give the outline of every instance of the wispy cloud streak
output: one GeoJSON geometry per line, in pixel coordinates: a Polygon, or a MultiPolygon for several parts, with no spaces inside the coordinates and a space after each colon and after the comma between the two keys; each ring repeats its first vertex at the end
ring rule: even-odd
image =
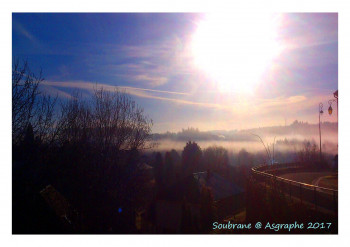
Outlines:
{"type": "Polygon", "coordinates": [[[34,43],[37,43],[37,39],[28,31],[26,30],[22,24],[17,21],[14,20],[12,24],[13,24],[13,26],[14,30],[15,30],[19,33],[24,36],[28,39],[34,43]]]}
{"type": "Polygon", "coordinates": [[[102,87],[108,91],[112,91],[119,90],[136,97],[170,102],[175,104],[186,105],[190,105],[190,106],[223,110],[231,114],[253,115],[256,114],[269,114],[279,112],[285,112],[286,108],[295,113],[306,110],[316,105],[320,101],[327,97],[327,95],[308,95],[310,96],[302,95],[298,95],[287,97],[280,97],[272,99],[253,98],[245,99],[243,103],[241,100],[231,101],[213,102],[207,99],[203,101],[196,101],[193,99],[199,99],[198,95],[194,95],[187,93],[181,92],[165,91],[133,87],[123,86],[114,86],[112,85],[81,81],[72,81],[60,82],[46,81],[42,84],[52,87],[67,88],[82,89],[90,91],[97,87],[102,87]],[[167,95],[175,96],[175,98],[166,96],[167,95]]]}
{"type": "Polygon", "coordinates": [[[179,95],[182,96],[191,94],[186,93],[167,91],[147,89],[130,87],[118,86],[114,86],[106,84],[99,84],[91,82],[78,81],[70,82],[58,82],[46,81],[42,83],[45,85],[57,87],[66,88],[83,89],[91,91],[96,87],[103,87],[104,90],[110,91],[114,91],[119,89],[124,90],[125,93],[138,97],[159,100],[168,101],[179,104],[192,105],[204,107],[217,108],[225,109],[227,106],[222,105],[213,103],[197,102],[184,99],[175,98],[171,98],[149,94],[148,92],[153,92],[165,94],[179,95]]]}

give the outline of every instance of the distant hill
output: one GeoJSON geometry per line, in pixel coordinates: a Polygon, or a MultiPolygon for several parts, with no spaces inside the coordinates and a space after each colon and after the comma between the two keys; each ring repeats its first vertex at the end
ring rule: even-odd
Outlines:
{"type": "MultiPolygon", "coordinates": [[[[186,141],[190,140],[197,141],[224,141],[222,140],[231,141],[257,141],[256,137],[251,134],[257,134],[263,137],[274,137],[281,138],[314,139],[318,137],[319,133],[319,128],[318,124],[310,124],[306,122],[302,122],[295,120],[292,124],[285,126],[273,126],[240,130],[223,130],[201,131],[197,128],[190,127],[176,133],[174,132],[168,132],[160,134],[158,133],[153,134],[153,138],[155,141],[160,140],[186,141]]],[[[338,132],[338,124],[333,122],[321,122],[322,135],[327,139],[332,138],[332,139],[337,138],[338,132]]]]}

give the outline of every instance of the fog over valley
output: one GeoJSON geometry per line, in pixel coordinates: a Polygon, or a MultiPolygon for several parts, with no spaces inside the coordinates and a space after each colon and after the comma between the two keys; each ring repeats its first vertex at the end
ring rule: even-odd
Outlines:
{"type": "MultiPolygon", "coordinates": [[[[250,153],[260,153],[265,156],[265,148],[258,136],[260,136],[265,145],[273,153],[273,147],[277,158],[279,153],[284,153],[295,154],[303,148],[306,142],[310,142],[311,145],[315,145],[319,150],[319,131],[318,124],[311,124],[295,120],[291,125],[283,126],[275,126],[251,129],[226,131],[225,130],[203,131],[191,127],[176,133],[172,132],[168,132],[160,134],[157,133],[153,134],[153,140],[156,144],[153,150],[163,152],[173,149],[181,153],[187,141],[195,141],[203,149],[213,146],[220,146],[228,150],[231,155],[237,155],[241,150],[245,150],[250,153]],[[275,145],[273,145],[275,139],[275,145]]],[[[325,122],[321,124],[322,151],[332,156],[337,153],[338,133],[338,127],[337,123],[329,122],[325,122]]],[[[289,156],[289,160],[278,160],[276,157],[276,162],[283,162],[292,161],[293,158],[289,156]]]]}

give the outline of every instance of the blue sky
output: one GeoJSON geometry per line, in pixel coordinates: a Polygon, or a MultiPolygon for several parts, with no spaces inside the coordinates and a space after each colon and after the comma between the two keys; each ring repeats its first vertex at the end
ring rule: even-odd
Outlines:
{"type": "MultiPolygon", "coordinates": [[[[327,101],[332,98],[332,93],[338,89],[338,14],[273,14],[271,20],[264,22],[266,16],[247,13],[224,15],[166,13],[160,14],[145,13],[129,14],[30,14],[14,13],[12,17],[12,55],[27,60],[34,72],[42,69],[45,80],[42,88],[49,94],[58,94],[62,100],[68,98],[73,89],[79,89],[88,94],[96,83],[102,85],[108,90],[113,90],[117,87],[128,92],[154,121],[154,132],[174,131],[191,126],[204,130],[225,129],[237,129],[273,125],[283,125],[286,118],[289,123],[296,119],[313,123],[318,121],[318,103],[322,102],[328,108],[327,101]],[[265,37],[272,35],[270,40],[265,37]]],[[[324,114],[323,119],[327,121],[336,121],[335,116],[324,114]]]]}

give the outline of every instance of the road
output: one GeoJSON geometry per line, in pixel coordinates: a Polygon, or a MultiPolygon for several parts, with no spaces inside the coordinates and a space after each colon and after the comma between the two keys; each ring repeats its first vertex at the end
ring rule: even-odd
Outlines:
{"type": "MultiPolygon", "coordinates": [[[[317,189],[314,187],[299,184],[276,179],[277,187],[292,198],[296,198],[302,202],[306,203],[310,203],[316,205],[320,209],[322,208],[334,212],[337,208],[337,201],[338,196],[337,192],[317,189]]],[[[300,172],[298,173],[291,173],[280,175],[278,176],[291,180],[306,183],[311,185],[313,181],[318,182],[322,180],[325,176],[330,176],[330,172],[300,172]]],[[[264,177],[258,176],[257,178],[263,181],[266,179],[264,177]]],[[[274,181],[273,177],[267,180],[274,181]]]]}
{"type": "Polygon", "coordinates": [[[334,183],[336,186],[327,186],[327,183],[320,183],[323,179],[331,177],[336,177],[337,179],[337,173],[335,172],[325,171],[327,172],[301,172],[289,173],[278,175],[281,177],[292,180],[305,183],[314,185],[328,188],[337,190],[337,181],[334,183]]]}

